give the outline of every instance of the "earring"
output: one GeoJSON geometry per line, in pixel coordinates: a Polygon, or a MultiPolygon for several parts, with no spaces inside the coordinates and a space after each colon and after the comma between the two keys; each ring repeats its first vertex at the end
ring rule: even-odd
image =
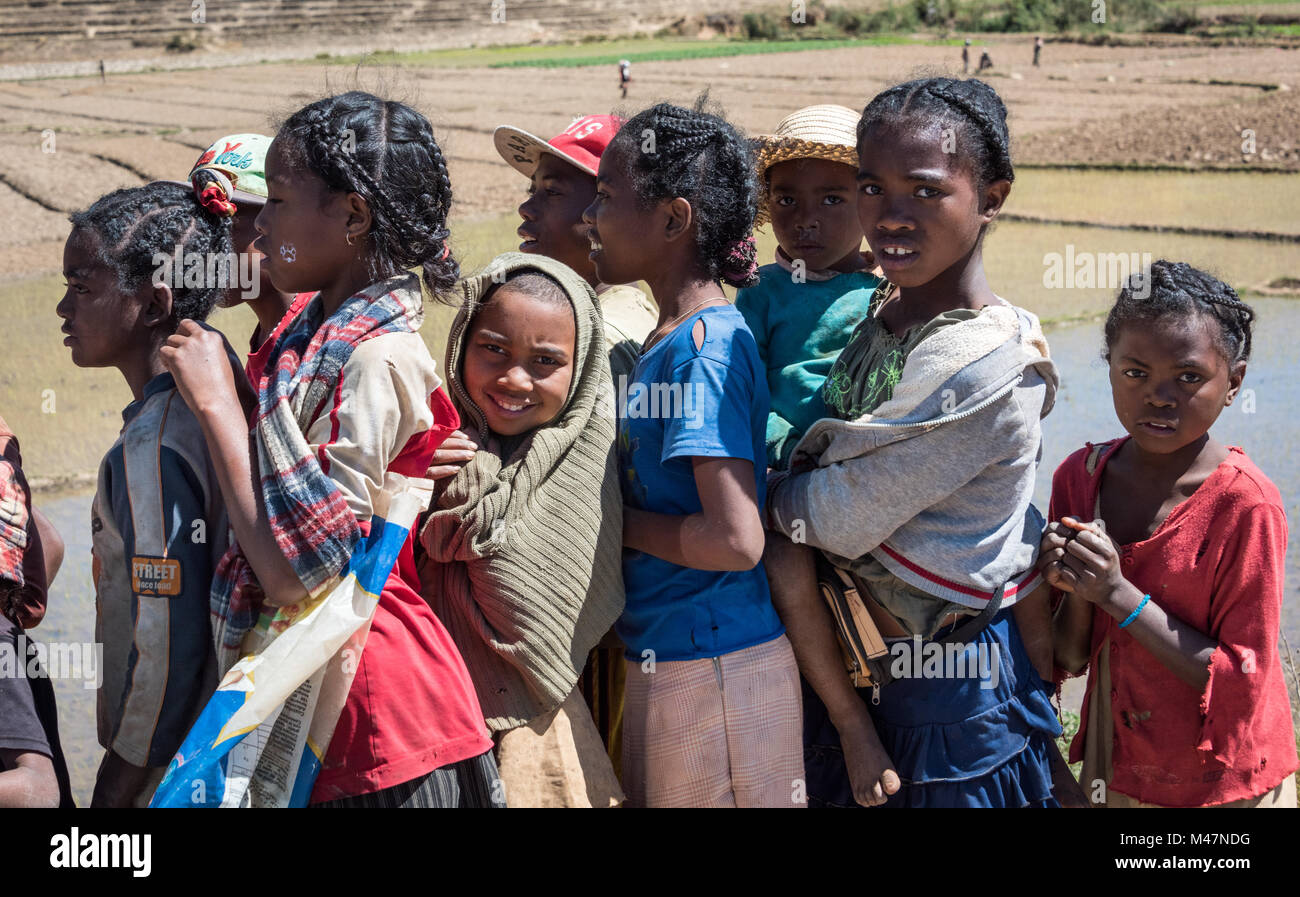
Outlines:
{"type": "Polygon", "coordinates": [[[353,242],[353,236],[351,233],[347,233],[345,238],[349,246],[355,245],[353,242]]]}

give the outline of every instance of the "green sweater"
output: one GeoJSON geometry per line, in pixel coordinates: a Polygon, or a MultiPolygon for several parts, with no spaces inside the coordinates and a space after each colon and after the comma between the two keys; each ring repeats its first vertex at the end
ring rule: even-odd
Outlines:
{"type": "Polygon", "coordinates": [[[785,468],[795,444],[813,422],[830,415],[822,397],[822,386],[832,366],[860,322],[866,317],[873,294],[885,280],[866,272],[841,273],[829,279],[795,283],[791,273],[777,263],[759,268],[760,281],[756,286],[740,290],[735,303],[753,334],[766,367],[771,404],[766,433],[769,467],[785,468]]]}

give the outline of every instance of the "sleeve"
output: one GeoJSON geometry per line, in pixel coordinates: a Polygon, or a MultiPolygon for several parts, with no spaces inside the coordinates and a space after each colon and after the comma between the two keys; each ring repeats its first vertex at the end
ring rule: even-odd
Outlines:
{"type": "Polygon", "coordinates": [[[21,461],[17,440],[0,431],[0,546],[0,587],[22,588],[25,583],[23,565],[24,551],[27,545],[29,518],[29,495],[21,469],[21,461]]]}
{"type": "Polygon", "coordinates": [[[755,457],[752,411],[754,384],[740,369],[710,357],[698,355],[674,368],[670,384],[651,384],[651,391],[662,390],[659,408],[667,407],[661,462],[681,457],[710,457],[735,458],[762,465],[763,459],[755,457]],[[674,403],[681,413],[674,413],[674,403]]]}
{"type": "Polygon", "coordinates": [[[1209,678],[1201,698],[1202,727],[1197,748],[1230,767],[1237,767],[1238,755],[1250,732],[1258,743],[1260,727],[1268,727],[1271,722],[1259,718],[1270,670],[1280,662],[1277,652],[1288,532],[1284,511],[1274,504],[1257,504],[1232,525],[1220,568],[1216,573],[1211,601],[1210,634],[1218,643],[1209,663],[1209,678]]]}
{"type": "MultiPolygon", "coordinates": [[[[52,756],[45,732],[37,714],[32,689],[26,677],[10,674],[0,675],[0,750],[29,751],[52,756]]],[[[27,664],[26,652],[20,653],[17,641],[20,630],[0,616],[0,670],[5,666],[5,661],[14,664],[27,664]]]]}
{"type": "Polygon", "coordinates": [[[1028,429],[1025,413],[1016,397],[1019,389],[972,416],[935,426],[915,436],[879,446],[867,454],[783,478],[770,492],[771,519],[775,528],[789,537],[800,531],[806,543],[846,558],[860,558],[888,539],[897,528],[975,479],[984,469],[1021,454],[1028,429]]]}
{"type": "Polygon", "coordinates": [[[766,433],[767,461],[769,467],[784,469],[788,467],[791,455],[803,433],[774,410],[768,414],[766,433]]]}
{"type": "Polygon", "coordinates": [[[440,385],[434,363],[418,334],[388,334],[362,342],[354,351],[342,371],[333,406],[321,414],[308,428],[306,438],[326,474],[339,487],[358,522],[369,521],[390,465],[412,437],[429,429],[435,423],[429,397],[440,385]]]}
{"type": "Polygon", "coordinates": [[[157,521],[138,519],[122,529],[135,622],[134,641],[128,657],[116,727],[109,748],[136,766],[165,767],[181,744],[198,710],[209,696],[211,686],[209,596],[215,565],[206,535],[221,523],[207,519],[205,491],[186,459],[164,445],[158,453],[158,479],[161,499],[153,511],[134,483],[132,500],[139,514],[159,514],[157,521]]]}
{"type": "MultiPolygon", "coordinates": [[[[1054,641],[1054,680],[1059,684],[1068,678],[1080,675],[1087,667],[1091,658],[1091,627],[1086,635],[1074,627],[1067,631],[1059,632],[1054,641]]],[[[1054,472],[1047,518],[1049,522],[1060,520],[1064,516],[1079,516],[1079,511],[1074,505],[1079,501],[1072,493],[1072,487],[1077,478],[1075,471],[1082,468],[1090,448],[1085,448],[1069,456],[1054,472]]],[[[1050,592],[1050,607],[1054,615],[1068,596],[1063,592],[1053,588],[1050,592]]]]}
{"type": "MultiPolygon", "coordinates": [[[[738,290],[735,302],[755,340],[762,371],[767,375],[770,346],[770,338],[767,313],[769,306],[766,296],[761,285],[738,290]]],[[[783,468],[788,465],[789,456],[802,433],[796,431],[792,424],[772,409],[768,415],[766,426],[766,462],[768,467],[783,468]]],[[[773,386],[769,378],[769,387],[773,386]]]]}

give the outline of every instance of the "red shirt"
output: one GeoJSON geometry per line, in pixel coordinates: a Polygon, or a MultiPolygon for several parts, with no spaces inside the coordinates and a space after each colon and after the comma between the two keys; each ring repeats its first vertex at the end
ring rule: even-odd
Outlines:
{"type": "MultiPolygon", "coordinates": [[[[1177,505],[1149,539],[1121,547],[1124,577],[1151,597],[1150,602],[1219,643],[1210,661],[1210,679],[1201,695],[1172,673],[1105,611],[1094,611],[1091,646],[1093,660],[1109,635],[1114,775],[1109,787],[1145,802],[1168,806],[1195,807],[1255,797],[1270,791],[1298,769],[1295,737],[1278,643],[1288,525],[1278,489],[1238,447],[1231,447],[1227,458],[1188,499],[1177,505]]],[[[1066,516],[1092,520],[1105,464],[1127,437],[1107,443],[1092,474],[1085,468],[1092,444],[1068,457],[1055,472],[1049,514],[1051,521],[1066,516]]],[[[1082,760],[1090,702],[1096,685],[1095,664],[1090,669],[1078,733],[1071,746],[1070,762],[1082,760]]]]}
{"type": "Polygon", "coordinates": [[[245,371],[254,390],[259,390],[259,382],[277,338],[317,293],[300,293],[295,295],[291,304],[271,334],[261,341],[260,346],[255,343],[260,327],[256,328],[250,340],[250,353],[247,359],[245,371]]]}
{"type": "MultiPolygon", "coordinates": [[[[379,601],[353,682],[309,801],[313,803],[378,791],[414,779],[440,767],[480,755],[492,748],[474,687],[457,646],[420,594],[412,547],[416,536],[414,530],[404,545],[379,601]]],[[[427,470],[434,451],[459,424],[459,418],[441,387],[429,397],[435,425],[411,438],[387,470],[409,476],[422,476],[427,470]]],[[[370,529],[368,521],[361,523],[363,531],[370,529]]]]}

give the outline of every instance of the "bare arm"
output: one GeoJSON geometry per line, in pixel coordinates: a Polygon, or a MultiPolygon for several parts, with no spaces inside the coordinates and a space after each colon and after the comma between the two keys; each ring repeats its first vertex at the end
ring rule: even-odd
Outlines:
{"type": "Polygon", "coordinates": [[[59,806],[60,797],[57,779],[50,758],[35,751],[22,751],[10,749],[0,749],[0,766],[6,767],[0,773],[0,808],[55,808],[59,806]]]}
{"type": "Polygon", "coordinates": [[[694,479],[701,498],[702,512],[689,515],[668,515],[631,508],[624,509],[624,545],[682,566],[700,570],[739,571],[753,569],[762,559],[765,536],[758,510],[752,462],[731,458],[692,457],[694,479]]]}

